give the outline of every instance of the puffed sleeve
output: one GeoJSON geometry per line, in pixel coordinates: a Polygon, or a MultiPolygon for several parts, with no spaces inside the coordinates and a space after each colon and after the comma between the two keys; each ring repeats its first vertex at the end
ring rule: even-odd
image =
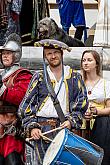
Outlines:
{"type": "Polygon", "coordinates": [[[38,96],[37,98],[38,94],[38,85],[37,87],[39,80],[39,74],[37,73],[35,73],[32,78],[29,85],[26,93],[19,107],[18,112],[18,116],[22,119],[22,123],[24,128],[26,132],[30,131],[28,130],[36,127],[39,127],[39,124],[37,122],[36,112],[37,108],[37,105],[38,101],[37,100],[38,96]]]}
{"type": "Polygon", "coordinates": [[[32,75],[30,72],[23,71],[21,72],[20,72],[14,80],[13,85],[9,87],[5,85],[5,84],[4,82],[2,88],[1,86],[0,93],[2,93],[1,97],[0,95],[0,100],[5,101],[18,106],[21,102],[25,94],[29,83],[31,79],[32,75]],[[2,90],[1,90],[3,87],[4,91],[2,90]]]}
{"type": "Polygon", "coordinates": [[[74,98],[72,102],[71,100],[70,107],[70,113],[67,117],[69,121],[70,120],[72,127],[73,128],[77,129],[81,127],[82,123],[82,119],[84,114],[86,111],[88,107],[88,100],[87,95],[86,88],[84,84],[84,80],[83,82],[81,75],[79,73],[75,73],[73,77],[73,92],[74,98]]]}

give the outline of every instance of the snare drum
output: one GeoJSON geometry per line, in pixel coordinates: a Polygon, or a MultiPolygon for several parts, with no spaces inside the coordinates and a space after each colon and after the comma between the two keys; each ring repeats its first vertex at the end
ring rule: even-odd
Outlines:
{"type": "Polygon", "coordinates": [[[75,134],[66,129],[64,129],[60,131],[53,140],[46,152],[43,162],[43,165],[101,165],[101,164],[103,157],[103,149],[96,145],[75,134]]]}

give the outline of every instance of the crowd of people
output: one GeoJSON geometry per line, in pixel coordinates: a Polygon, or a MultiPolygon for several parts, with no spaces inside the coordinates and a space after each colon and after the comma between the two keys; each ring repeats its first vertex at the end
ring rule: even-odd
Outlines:
{"type": "MultiPolygon", "coordinates": [[[[64,43],[54,39],[46,39],[36,42],[36,47],[42,47],[43,51],[43,70],[37,71],[33,74],[27,69],[20,67],[20,60],[22,56],[22,41],[20,36],[22,34],[26,37],[31,35],[32,38],[28,40],[27,44],[31,43],[31,39],[35,39],[37,32],[37,24],[39,20],[49,15],[48,4],[47,0],[44,0],[45,3],[40,2],[37,5],[38,8],[35,8],[36,4],[32,3],[30,4],[34,9],[34,17],[33,22],[30,23],[32,26],[24,30],[23,26],[20,22],[23,18],[21,14],[29,9],[25,9],[25,4],[23,0],[2,0],[0,6],[0,59],[2,67],[0,74],[0,165],[22,165],[26,164],[26,143],[35,150],[35,165],[42,165],[45,154],[49,146],[51,141],[55,138],[59,131],[57,128],[70,130],[71,132],[78,133],[78,131],[83,131],[83,132],[82,137],[99,146],[105,151],[101,165],[110,165],[110,134],[109,129],[110,107],[110,81],[103,78],[102,71],[102,60],[99,53],[95,50],[85,49],[81,58],[81,73],[79,73],[68,65],[64,65],[63,55],[65,50],[69,52],[72,50],[64,43]],[[33,145],[29,142],[27,142],[27,139],[33,141],[33,145]],[[42,9],[45,9],[44,13],[40,14],[42,9]],[[45,136],[44,132],[51,132],[45,136]],[[40,10],[38,14],[37,11],[39,7],[40,10]],[[83,129],[83,125],[86,127],[83,129]],[[25,30],[27,30],[25,35],[25,30]]],[[[81,40],[86,24],[82,0],[57,0],[60,16],[62,28],[66,33],[69,33],[69,29],[72,23],[76,29],[75,38],[81,40]]],[[[28,21],[26,26],[28,27],[28,21]]]]}

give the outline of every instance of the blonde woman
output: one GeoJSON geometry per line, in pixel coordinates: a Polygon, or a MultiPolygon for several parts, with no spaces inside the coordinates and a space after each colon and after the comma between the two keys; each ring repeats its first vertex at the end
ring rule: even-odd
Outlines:
{"type": "Polygon", "coordinates": [[[110,116],[109,118],[110,112],[110,83],[109,81],[102,78],[100,72],[101,65],[100,56],[96,51],[92,50],[87,50],[83,52],[81,60],[81,68],[84,81],[86,86],[88,98],[89,100],[89,110],[86,111],[85,116],[86,121],[90,121],[95,115],[95,121],[92,129],[91,132],[90,140],[94,143],[98,145],[104,149],[104,156],[103,160],[102,165],[110,165],[110,116]]]}

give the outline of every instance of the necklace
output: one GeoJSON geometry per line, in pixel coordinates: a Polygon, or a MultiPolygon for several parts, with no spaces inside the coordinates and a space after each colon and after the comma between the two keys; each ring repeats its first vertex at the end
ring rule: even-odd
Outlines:
{"type": "Polygon", "coordinates": [[[90,87],[91,86],[86,86],[88,95],[91,95],[93,90],[96,85],[100,80],[100,77],[94,84],[94,85],[90,87]]]}

